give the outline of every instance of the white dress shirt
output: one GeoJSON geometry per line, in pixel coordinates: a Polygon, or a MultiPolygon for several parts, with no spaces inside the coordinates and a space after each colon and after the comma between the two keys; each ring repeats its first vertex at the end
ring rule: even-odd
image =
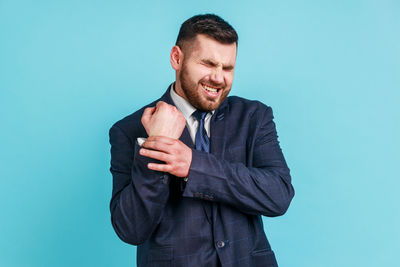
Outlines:
{"type": "MultiPolygon", "coordinates": [[[[193,116],[192,115],[196,110],[196,108],[192,106],[189,102],[175,92],[174,85],[173,83],[171,86],[170,95],[177,109],[182,113],[186,120],[186,125],[189,131],[192,140],[195,145],[195,138],[199,123],[197,119],[193,116]]],[[[204,125],[205,129],[207,133],[208,137],[210,137],[210,120],[214,111],[211,111],[206,115],[204,125]]]]}

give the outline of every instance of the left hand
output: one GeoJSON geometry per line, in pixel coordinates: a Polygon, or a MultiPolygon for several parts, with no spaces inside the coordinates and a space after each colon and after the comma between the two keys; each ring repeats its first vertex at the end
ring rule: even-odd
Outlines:
{"type": "Polygon", "coordinates": [[[140,155],[158,160],[165,162],[165,164],[153,163],[148,163],[148,168],[156,171],[167,172],[178,177],[182,177],[183,178],[188,176],[191,163],[192,159],[192,150],[182,142],[180,140],[167,137],[163,136],[151,136],[142,144],[142,148],[139,150],[140,155]]]}

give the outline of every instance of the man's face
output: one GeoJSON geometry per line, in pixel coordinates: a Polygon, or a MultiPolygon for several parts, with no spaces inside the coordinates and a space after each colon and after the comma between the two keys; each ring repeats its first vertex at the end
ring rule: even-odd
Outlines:
{"type": "Polygon", "coordinates": [[[217,109],[227,96],[231,88],[233,80],[236,57],[236,44],[223,44],[205,35],[199,34],[193,42],[183,49],[184,57],[182,62],[182,66],[178,74],[180,87],[176,87],[177,93],[183,97],[188,101],[196,108],[202,110],[209,111],[217,109]]]}

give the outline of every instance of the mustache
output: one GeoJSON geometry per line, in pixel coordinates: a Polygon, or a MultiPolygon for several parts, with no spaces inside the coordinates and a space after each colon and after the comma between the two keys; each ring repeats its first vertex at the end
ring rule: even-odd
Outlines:
{"type": "Polygon", "coordinates": [[[202,80],[199,82],[202,84],[208,85],[212,87],[220,88],[225,87],[225,83],[217,83],[207,80],[208,81],[202,80]]]}

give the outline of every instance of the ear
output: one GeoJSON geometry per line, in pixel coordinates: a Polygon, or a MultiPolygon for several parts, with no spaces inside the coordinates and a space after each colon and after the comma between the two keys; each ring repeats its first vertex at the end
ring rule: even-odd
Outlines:
{"type": "Polygon", "coordinates": [[[175,71],[179,71],[181,69],[183,60],[183,56],[184,56],[182,51],[179,46],[174,46],[171,51],[170,58],[171,65],[172,67],[175,71]]]}

